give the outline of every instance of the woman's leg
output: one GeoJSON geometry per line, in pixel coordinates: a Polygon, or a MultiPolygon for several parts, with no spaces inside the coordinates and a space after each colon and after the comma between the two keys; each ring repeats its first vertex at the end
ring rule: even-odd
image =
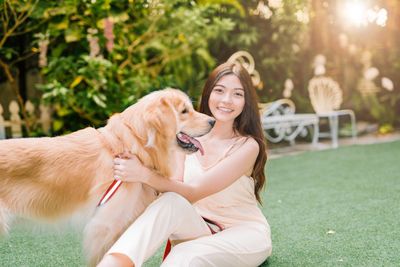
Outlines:
{"type": "Polygon", "coordinates": [[[257,266],[264,262],[271,254],[272,248],[269,228],[259,224],[249,224],[231,227],[223,231],[211,236],[207,236],[203,237],[176,245],[171,251],[169,255],[162,264],[162,267],[170,267],[174,266],[187,267],[213,266],[218,267],[236,267],[257,266]]]}
{"type": "MultiPolygon", "coordinates": [[[[169,192],[163,194],[148,207],[143,213],[123,234],[106,254],[98,266],[112,266],[106,265],[106,261],[117,260],[122,264],[129,258],[131,266],[134,263],[136,267],[141,266],[143,262],[151,256],[160,246],[166,239],[188,240],[211,234],[209,229],[201,217],[190,203],[185,198],[175,193],[169,192]]],[[[124,267],[130,265],[120,265],[124,267]]]]}
{"type": "Polygon", "coordinates": [[[117,253],[113,253],[115,254],[106,254],[101,261],[97,266],[98,267],[117,267],[115,266],[124,267],[135,267],[135,266],[129,257],[123,254],[117,253]]]}

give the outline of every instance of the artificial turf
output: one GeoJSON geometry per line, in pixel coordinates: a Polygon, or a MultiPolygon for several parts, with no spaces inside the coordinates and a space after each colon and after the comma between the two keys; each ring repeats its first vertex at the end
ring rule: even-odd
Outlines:
{"type": "MultiPolygon", "coordinates": [[[[335,150],[312,152],[270,160],[267,165],[268,186],[264,196],[263,211],[271,225],[273,245],[273,255],[261,266],[400,266],[400,141],[388,143],[359,146],[341,147],[335,150]]],[[[84,256],[81,251],[80,230],[67,227],[49,229],[41,227],[38,231],[36,225],[24,221],[15,223],[8,238],[0,239],[0,266],[84,266],[84,256]]],[[[160,266],[161,249],[144,265],[147,267],[160,266]]]]}

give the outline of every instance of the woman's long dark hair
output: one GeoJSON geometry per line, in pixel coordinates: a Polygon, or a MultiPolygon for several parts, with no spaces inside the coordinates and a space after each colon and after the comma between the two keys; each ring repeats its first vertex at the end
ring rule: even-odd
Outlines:
{"type": "Polygon", "coordinates": [[[243,87],[245,95],[245,104],[242,113],[235,119],[234,128],[241,136],[250,136],[256,140],[259,146],[259,152],[252,173],[252,177],[255,183],[255,195],[260,204],[261,202],[260,191],[262,190],[265,184],[266,180],[264,169],[267,160],[266,145],[261,124],[260,115],[258,107],[258,97],[254,88],[250,75],[244,67],[237,63],[224,63],[214,69],[209,76],[204,86],[199,107],[199,111],[208,115],[212,116],[208,103],[212,91],[217,82],[224,76],[233,74],[238,77],[243,87]]]}

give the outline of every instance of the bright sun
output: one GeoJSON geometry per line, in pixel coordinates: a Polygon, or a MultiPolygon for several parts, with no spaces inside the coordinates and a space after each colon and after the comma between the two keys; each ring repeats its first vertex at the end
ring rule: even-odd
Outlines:
{"type": "Polygon", "coordinates": [[[351,1],[353,2],[347,2],[345,6],[345,10],[344,11],[345,17],[350,23],[355,25],[358,26],[363,26],[367,24],[366,16],[365,16],[367,9],[363,2],[355,1],[351,1]]]}
{"type": "Polygon", "coordinates": [[[388,11],[384,8],[380,8],[377,6],[371,7],[367,6],[365,1],[354,0],[350,0],[345,3],[340,11],[342,13],[343,19],[346,24],[354,25],[358,27],[365,26],[369,24],[375,24],[385,28],[388,17],[388,11]]]}

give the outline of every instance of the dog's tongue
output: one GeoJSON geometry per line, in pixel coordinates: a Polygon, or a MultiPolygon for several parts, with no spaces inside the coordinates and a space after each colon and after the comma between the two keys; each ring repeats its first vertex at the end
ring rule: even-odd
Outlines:
{"type": "Polygon", "coordinates": [[[179,135],[179,139],[181,139],[183,141],[188,143],[189,142],[193,144],[196,148],[198,148],[202,156],[203,154],[204,156],[204,150],[201,144],[198,140],[183,133],[180,133],[179,135]]]}
{"type": "Polygon", "coordinates": [[[192,137],[188,136],[189,139],[191,143],[198,148],[202,156],[204,155],[204,150],[200,142],[196,139],[192,137]]]}

